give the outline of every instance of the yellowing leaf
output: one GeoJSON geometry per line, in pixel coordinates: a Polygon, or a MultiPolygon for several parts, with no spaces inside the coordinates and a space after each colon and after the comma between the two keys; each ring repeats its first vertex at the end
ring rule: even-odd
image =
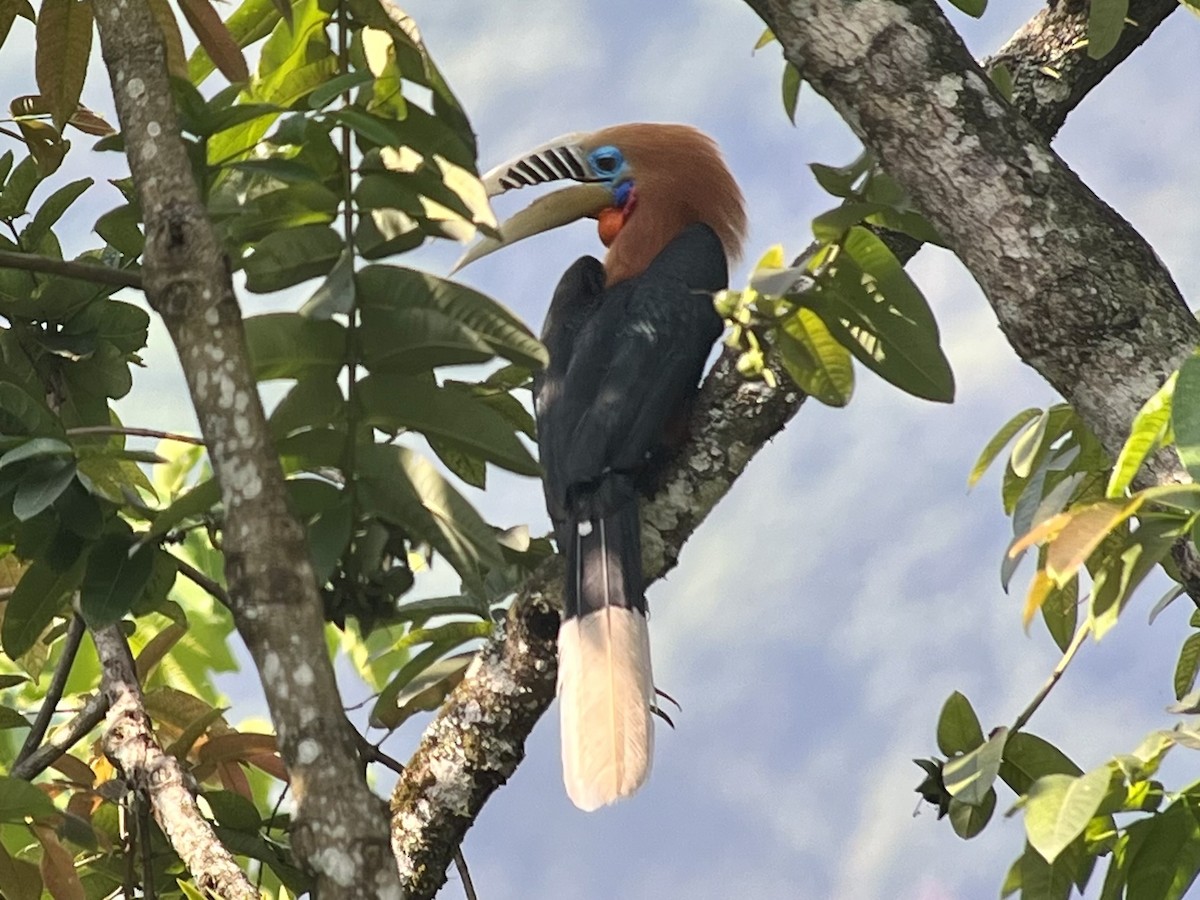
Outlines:
{"type": "Polygon", "coordinates": [[[1110,501],[1103,501],[1067,514],[1070,519],[1049,544],[1046,565],[1047,574],[1059,585],[1064,584],[1088,558],[1110,532],[1128,519],[1141,505],[1143,498],[1139,497],[1126,504],[1110,501]]]}
{"type": "Polygon", "coordinates": [[[1027,631],[1035,614],[1042,607],[1054,586],[1054,582],[1044,569],[1038,569],[1031,583],[1022,617],[1023,626],[1027,631]]]}
{"type": "Polygon", "coordinates": [[[776,244],[771,247],[764,253],[755,266],[755,273],[767,270],[781,269],[785,267],[785,261],[784,252],[782,244],[776,244]]]}
{"type": "Polygon", "coordinates": [[[1014,558],[1031,546],[1051,540],[1059,534],[1071,518],[1071,512],[1064,512],[1048,518],[1013,543],[1008,552],[1009,558],[1014,558]]]}

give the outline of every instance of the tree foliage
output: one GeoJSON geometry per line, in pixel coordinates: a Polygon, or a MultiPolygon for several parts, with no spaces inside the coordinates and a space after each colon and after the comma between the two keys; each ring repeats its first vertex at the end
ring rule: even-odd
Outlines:
{"type": "MultiPolygon", "coordinates": [[[[456,283],[396,264],[394,258],[430,239],[464,240],[497,227],[476,170],[476,142],[466,115],[406,14],[373,0],[246,0],[223,20],[206,0],[152,1],[190,169],[227,261],[245,292],[275,295],[287,309],[245,320],[246,349],[257,381],[284,383],[268,425],[323,601],[329,639],[376,693],[370,723],[390,730],[444,701],[552,546],[520,525],[486,522],[459,487],[487,488],[489,466],[535,477],[534,426],[523,393],[546,353],[525,324],[496,301],[456,283]],[[408,599],[416,575],[435,561],[454,570],[462,586],[454,596],[408,599]]],[[[72,140],[96,136],[96,150],[127,153],[126,135],[80,102],[93,46],[94,9],[90,0],[0,0],[0,43],[33,36],[38,94],[10,98],[12,126],[0,129],[0,724],[0,887],[3,897],[104,897],[141,881],[163,897],[200,897],[214,876],[188,867],[159,806],[132,795],[102,716],[117,705],[110,647],[127,645],[144,712],[162,749],[196,784],[215,837],[275,897],[312,889],[311,861],[292,846],[286,769],[270,723],[232,723],[213,677],[235,667],[225,564],[240,546],[225,524],[230,491],[254,492],[254,475],[218,474],[202,440],[119,420],[112,404],[128,394],[148,338],[150,316],[129,291],[146,288],[147,222],[132,177],[114,180],[115,193],[78,174],[72,140]],[[64,220],[99,203],[113,206],[94,220],[95,246],[66,260],[64,220]],[[53,722],[63,753],[46,744],[50,715],[62,701],[77,711],[53,722]]],[[[1187,725],[1152,734],[1133,750],[1084,773],[1062,748],[1026,729],[1032,714],[1087,638],[1105,636],[1149,573],[1163,568],[1180,582],[1155,609],[1186,593],[1178,555],[1198,543],[1200,491],[1194,483],[1150,484],[1145,464],[1168,450],[1194,482],[1200,475],[1200,361],[1192,357],[1143,405],[1122,448],[1107,446],[1069,404],[1018,412],[984,448],[970,483],[1005,453],[1002,500],[1014,533],[1000,570],[1006,590],[1023,558],[1037,562],[1023,610],[1026,628],[1038,616],[1064,655],[1044,690],[1016,722],[987,730],[963,693],[946,699],[919,791],[967,839],[1008,806],[1023,815],[1027,841],[1002,888],[1030,900],[1066,898],[1104,868],[1103,898],[1180,898],[1200,872],[1200,787],[1166,788],[1155,775],[1173,746],[1200,747],[1200,734],[1187,725]]],[[[857,362],[906,393],[950,403],[956,388],[931,309],[902,264],[921,243],[949,245],[902,184],[868,150],[849,164],[810,167],[837,205],[812,220],[813,246],[789,264],[779,246],[764,253],[747,287],[716,298],[730,326],[726,352],[739,376],[776,388],[781,379],[832,407],[851,401],[857,362]]],[[[1087,56],[1102,60],[1126,35],[1128,1],[1095,0],[1087,12],[1087,56]]],[[[1200,613],[1183,639],[1174,681],[1179,713],[1200,711],[1200,613]]],[[[804,71],[793,60],[783,65],[782,105],[794,122],[804,71]]],[[[219,357],[196,377],[236,405],[219,357]]],[[[1010,102],[1018,86],[1006,64],[990,70],[997,95],[1010,102]]],[[[953,0],[969,16],[985,14],[985,0],[953,0]]]]}

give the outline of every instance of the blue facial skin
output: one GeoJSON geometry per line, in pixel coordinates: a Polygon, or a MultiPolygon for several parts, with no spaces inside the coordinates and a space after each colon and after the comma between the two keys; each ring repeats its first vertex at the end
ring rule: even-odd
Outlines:
{"type": "Polygon", "coordinates": [[[615,207],[623,208],[628,201],[633,191],[633,181],[629,176],[628,167],[620,150],[614,146],[606,145],[597,148],[589,153],[587,159],[590,167],[600,181],[609,185],[613,191],[615,207]]]}

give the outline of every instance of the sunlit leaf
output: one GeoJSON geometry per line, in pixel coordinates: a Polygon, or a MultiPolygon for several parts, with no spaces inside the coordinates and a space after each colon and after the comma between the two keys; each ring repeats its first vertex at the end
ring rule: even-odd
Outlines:
{"type": "Polygon", "coordinates": [[[943,777],[947,791],[962,802],[976,806],[982,805],[998,773],[1009,729],[1001,727],[995,730],[985,743],[969,752],[948,760],[943,769],[943,777]]]}
{"type": "Polygon", "coordinates": [[[1081,834],[1099,808],[1107,793],[1114,774],[1107,764],[1080,777],[1060,774],[1047,775],[1040,778],[1030,787],[1024,807],[1025,828],[1029,842],[1047,862],[1053,862],[1060,853],[1081,834]]]}
{"type": "Polygon", "coordinates": [[[77,588],[83,576],[86,557],[82,557],[64,572],[59,572],[41,559],[34,560],[17,585],[5,608],[3,622],[0,628],[0,643],[9,659],[16,659],[27,652],[54,618],[62,611],[70,594],[77,588]]]}
{"type": "Polygon", "coordinates": [[[1105,56],[1115,47],[1121,36],[1129,10],[1129,0],[1091,0],[1088,18],[1088,55],[1093,59],[1099,59],[1105,56]]]}
{"type": "Polygon", "coordinates": [[[775,333],[775,347],[788,374],[802,390],[824,403],[836,407],[845,406],[850,400],[854,386],[854,374],[850,352],[834,339],[820,318],[809,309],[799,308],[775,333]]]}
{"type": "Polygon", "coordinates": [[[942,707],[937,726],[937,742],[940,751],[948,756],[965,753],[973,750],[984,743],[984,735],[978,719],[968,699],[961,693],[956,691],[950,695],[942,707]]]}
{"type": "Polygon", "coordinates": [[[1134,418],[1129,436],[1123,445],[1112,470],[1106,490],[1106,496],[1114,499],[1122,496],[1130,485],[1147,456],[1163,442],[1170,426],[1173,400],[1178,373],[1171,376],[1156,393],[1143,404],[1134,418]]]}

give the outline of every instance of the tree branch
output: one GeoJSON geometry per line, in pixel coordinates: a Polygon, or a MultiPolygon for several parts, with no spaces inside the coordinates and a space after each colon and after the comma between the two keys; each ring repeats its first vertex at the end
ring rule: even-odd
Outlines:
{"type": "MultiPolygon", "coordinates": [[[[103,744],[105,754],[129,784],[148,798],[156,822],[201,888],[227,900],[258,900],[258,893],[199,810],[191,789],[191,779],[174,756],[165,753],[154,737],[130,650],[118,626],[112,625],[91,632],[102,667],[102,689],[110,704],[103,744]]],[[[149,844],[149,835],[142,835],[143,844],[149,844]]]]}
{"type": "Polygon", "coordinates": [[[14,251],[0,250],[0,268],[21,270],[46,274],[57,275],[117,287],[128,287],[142,289],[142,276],[138,271],[114,268],[96,263],[88,263],[51,258],[30,253],[22,253],[14,251]]]}
{"type": "Polygon", "coordinates": [[[90,697],[80,711],[53,734],[50,739],[27,757],[13,766],[10,774],[16,778],[31,780],[39,775],[104,720],[108,710],[108,700],[102,692],[90,697]]]}
{"type": "Polygon", "coordinates": [[[316,892],[326,899],[398,896],[399,882],[390,848],[385,806],[367,787],[350,726],[345,717],[324,638],[323,609],[311,565],[303,527],[289,511],[283,476],[248,359],[243,324],[228,265],[193,178],[172,101],[161,31],[146,0],[95,0],[95,16],[138,199],[145,218],[144,287],[148,301],[163,320],[176,347],[220,487],[225,511],[224,545],[229,592],[235,621],[259,672],[291,780],[296,809],[291,842],[301,864],[316,875],[316,892]]]}
{"type": "MultiPolygon", "coordinates": [[[[524,754],[524,740],[554,697],[556,638],[563,562],[555,557],[532,576],[511,609],[504,627],[488,642],[427,729],[392,796],[393,842],[405,887],[413,898],[431,897],[444,882],[451,856],[491,793],[511,776],[524,754]]],[[[656,499],[643,507],[644,566],[650,580],[672,568],[684,543],[764,443],[783,428],[807,398],[782,374],[776,389],[759,382],[749,384],[735,371],[735,354],[725,352],[704,383],[693,424],[692,437],[656,499]]],[[[1129,15],[1140,22],[1138,30],[1127,28],[1116,48],[1100,62],[1076,65],[1059,62],[1064,89],[1046,92],[1025,75],[1027,66],[1036,68],[1064,42],[1054,39],[1060,28],[1079,28],[1087,13],[1076,4],[1060,0],[1055,10],[1043,11],[1004,48],[1005,60],[1015,75],[1014,107],[1026,117],[1053,129],[1099,80],[1130,54],[1176,5],[1174,0],[1133,0],[1129,15]],[[1053,106],[1053,112],[1039,114],[1042,105],[1053,106]]],[[[831,16],[836,21],[850,18],[857,6],[863,16],[882,8],[902,17],[905,9],[894,2],[845,3],[831,16]]],[[[1021,134],[1037,146],[1039,163],[1045,159],[1044,142],[1022,121],[1021,134]]],[[[1155,373],[1143,373],[1138,388],[1152,394],[1155,373]]],[[[973,61],[958,54],[957,61],[964,70],[975,69],[973,61]]],[[[1110,437],[1118,432],[1116,416],[1108,416],[1110,437]]],[[[898,73],[925,57],[910,61],[899,59],[898,73]]],[[[978,184],[973,174],[964,184],[978,184]]],[[[1126,428],[1132,412],[1118,426],[1126,428]]],[[[854,110],[842,109],[853,120],[854,110]]],[[[914,242],[905,258],[918,248],[914,242]]]]}
{"type": "Polygon", "coordinates": [[[61,655],[36,718],[17,755],[14,766],[18,767],[30,757],[38,748],[46,734],[51,719],[61,699],[63,691],[76,657],[85,629],[82,617],[77,613],[71,617],[61,655]]]}

